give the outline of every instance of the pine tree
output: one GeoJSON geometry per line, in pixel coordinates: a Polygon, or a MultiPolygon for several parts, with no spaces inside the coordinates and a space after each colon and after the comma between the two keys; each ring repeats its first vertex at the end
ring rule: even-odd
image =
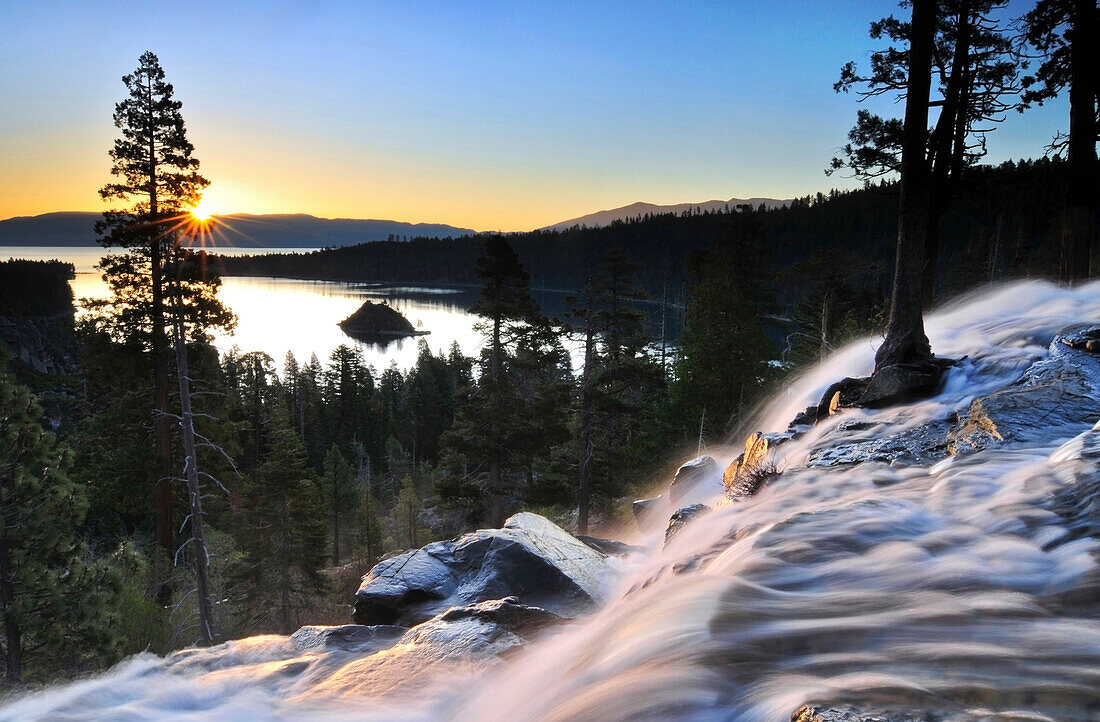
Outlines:
{"type": "Polygon", "coordinates": [[[241,355],[230,353],[225,358],[227,390],[238,424],[240,453],[237,461],[241,476],[234,482],[231,525],[239,552],[230,569],[231,607],[236,611],[240,627],[249,632],[291,631],[308,595],[322,590],[326,584],[320,572],[328,559],[329,541],[325,499],[314,469],[307,463],[303,446],[277,387],[271,359],[265,354],[255,352],[241,355]]]}
{"type": "MultiPolygon", "coordinates": [[[[339,447],[334,442],[325,458],[323,468],[322,487],[325,495],[332,527],[332,557],[334,566],[339,566],[341,562],[341,522],[347,522],[349,516],[353,514],[357,504],[356,491],[353,481],[351,466],[340,451],[339,447]]],[[[345,525],[344,536],[349,531],[345,525]]]]}
{"type": "MultiPolygon", "coordinates": [[[[154,384],[155,439],[159,465],[155,487],[155,536],[160,547],[169,554],[174,551],[172,522],[171,455],[168,372],[170,349],[167,332],[166,264],[186,229],[187,209],[196,205],[209,182],[198,173],[199,161],[192,156],[193,146],[187,139],[181,108],[155,54],[148,52],[141,55],[136,71],[122,78],[129,96],[115,106],[114,121],[121,134],[110,153],[113,163],[110,173],[119,179],[99,190],[103,199],[129,202],[129,209],[108,211],[96,228],[104,247],[125,247],[128,252],[107,256],[100,265],[113,297],[99,308],[108,312],[107,325],[122,336],[141,340],[151,358],[154,384]]],[[[198,264],[200,276],[186,278],[188,322],[203,330],[212,327],[231,328],[233,316],[218,303],[204,264],[198,264]]]]}
{"type": "Polygon", "coordinates": [[[0,372],[0,628],[4,674],[0,687],[18,685],[33,668],[47,677],[56,674],[57,661],[77,655],[91,656],[109,650],[111,642],[106,615],[119,580],[99,566],[84,562],[85,551],[77,533],[88,505],[83,492],[66,476],[70,461],[66,452],[56,446],[52,435],[41,429],[41,408],[25,388],[15,383],[6,372],[0,372]]]}
{"type": "Polygon", "coordinates": [[[280,404],[272,404],[261,412],[260,445],[260,463],[239,484],[243,487],[237,530],[240,557],[232,574],[239,608],[245,616],[244,627],[257,631],[292,632],[298,622],[298,612],[305,608],[306,596],[324,591],[327,582],[320,571],[325,566],[326,531],[322,493],[314,473],[307,465],[301,444],[280,404]]]}
{"type": "Polygon", "coordinates": [[[756,211],[743,209],[733,217],[724,237],[709,251],[694,258],[699,280],[692,290],[674,369],[675,378],[670,391],[673,422],[683,439],[695,437],[704,411],[709,421],[708,436],[722,438],[734,430],[744,410],[756,400],[773,374],[769,361],[775,358],[775,349],[765,334],[761,321],[768,300],[760,279],[754,276],[760,260],[760,230],[756,211]]]}
{"type": "Polygon", "coordinates": [[[1098,260],[1097,242],[1100,238],[1094,218],[1100,171],[1096,149],[1100,129],[1100,8],[1095,0],[1037,0],[1035,7],[1022,18],[1026,41],[1038,51],[1041,62],[1035,73],[1025,78],[1022,109],[1034,104],[1041,105],[1068,88],[1070,111],[1068,134],[1054,139],[1051,150],[1066,151],[1069,171],[1060,271],[1063,280],[1076,281],[1087,278],[1098,260]]]}
{"type": "Polygon", "coordinates": [[[373,566],[381,556],[383,540],[383,532],[378,510],[378,504],[374,497],[369,470],[369,466],[366,466],[360,480],[360,497],[356,512],[356,541],[362,560],[368,568],[373,566]]]}
{"type": "MultiPolygon", "coordinates": [[[[986,135],[1013,106],[1018,92],[1017,67],[1008,35],[990,16],[1006,4],[1005,0],[951,0],[933,4],[928,27],[931,59],[926,69],[931,81],[919,80],[938,96],[933,102],[939,109],[930,132],[921,128],[921,141],[930,179],[927,228],[922,234],[921,291],[925,307],[932,303],[939,255],[940,221],[957,192],[964,171],[975,164],[986,152],[986,135]]],[[[861,87],[860,100],[886,95],[906,98],[911,77],[912,39],[918,37],[913,23],[890,16],[871,24],[871,38],[887,39],[896,44],[872,53],[869,74],[860,74],[852,61],[844,66],[834,90],[846,92],[854,87],[861,87]]],[[[845,166],[865,181],[901,171],[904,139],[909,119],[883,118],[861,109],[844,150],[845,158],[833,158],[831,171],[845,166]]]]}
{"type": "Polygon", "coordinates": [[[875,371],[892,365],[926,359],[933,355],[924,328],[923,317],[924,295],[922,286],[926,261],[926,246],[930,220],[932,172],[926,150],[926,141],[929,110],[930,76],[934,51],[936,4],[933,0],[913,0],[904,121],[901,151],[898,236],[889,319],[885,339],[876,352],[875,371]]]}
{"type": "Polygon", "coordinates": [[[408,401],[414,454],[417,461],[438,462],[441,436],[451,425],[455,410],[455,398],[457,387],[457,380],[446,358],[432,354],[426,342],[420,340],[417,363],[405,379],[408,401]]]}
{"type": "Polygon", "coordinates": [[[326,400],[325,411],[329,420],[327,437],[345,452],[350,453],[354,442],[362,431],[368,428],[367,421],[370,397],[374,387],[373,380],[359,348],[341,344],[331,352],[329,363],[323,374],[323,394],[326,400]]]}
{"type": "Polygon", "coordinates": [[[416,491],[413,479],[410,474],[406,474],[402,479],[397,501],[393,514],[395,536],[403,541],[407,548],[415,548],[417,544],[417,518],[420,506],[420,501],[416,491]]]}
{"type": "Polygon", "coordinates": [[[484,255],[477,260],[477,273],[484,283],[479,298],[469,311],[484,318],[477,326],[486,335],[486,347],[481,358],[481,372],[472,401],[460,412],[465,428],[468,450],[478,446],[481,452],[475,457],[487,467],[485,487],[489,497],[489,523],[497,528],[505,521],[505,499],[513,485],[507,479],[510,444],[506,436],[514,429],[518,411],[522,407],[515,386],[507,372],[508,350],[538,312],[529,288],[530,277],[507,240],[499,235],[486,239],[484,255]]]}
{"type": "Polygon", "coordinates": [[[579,388],[576,454],[579,472],[578,493],[578,532],[587,534],[591,502],[596,491],[606,498],[620,492],[622,479],[631,472],[626,462],[632,443],[646,423],[645,414],[647,404],[664,384],[662,368],[649,351],[650,338],[644,327],[645,314],[632,304],[645,299],[645,293],[637,287],[636,276],[640,266],[616,248],[602,258],[579,299],[573,299],[570,314],[578,331],[585,336],[585,353],[579,388]]]}

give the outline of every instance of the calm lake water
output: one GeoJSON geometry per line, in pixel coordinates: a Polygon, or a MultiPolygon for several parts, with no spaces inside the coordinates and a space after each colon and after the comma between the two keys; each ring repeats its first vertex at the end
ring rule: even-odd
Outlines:
{"type": "MultiPolygon", "coordinates": [[[[465,311],[475,301],[479,291],[471,288],[430,288],[256,277],[224,277],[220,297],[237,315],[238,323],[234,334],[215,336],[215,346],[224,353],[236,346],[243,352],[262,351],[270,355],[279,371],[289,350],[303,365],[314,352],[323,363],[340,343],[360,347],[367,362],[380,372],[392,364],[405,371],[415,365],[419,343],[422,339],[434,353],[448,353],[455,342],[466,356],[478,356],[483,343],[481,334],[473,328],[478,318],[465,311]],[[384,300],[427,335],[397,340],[384,345],[362,343],[347,336],[337,325],[367,300],[384,300]]],[[[105,252],[100,247],[22,247],[0,246],[0,259],[61,260],[75,264],[76,277],[71,283],[78,305],[81,298],[105,298],[109,292],[95,266],[105,252]]],[[[539,290],[532,292],[544,313],[552,317],[562,318],[565,293],[539,290]]],[[[317,250],[312,248],[218,248],[223,255],[301,252],[317,250]]],[[[682,310],[666,309],[666,338],[672,342],[679,334],[682,310]]],[[[640,306],[650,315],[649,328],[658,336],[662,321],[659,303],[645,303],[640,306]]],[[[583,361],[583,344],[576,339],[563,338],[576,370],[583,361]]]]}
{"type": "MultiPolygon", "coordinates": [[[[455,341],[465,354],[473,356],[481,352],[481,336],[473,327],[477,319],[464,311],[476,299],[476,291],[469,289],[439,289],[379,286],[363,284],[246,277],[224,277],[220,297],[239,317],[234,335],[218,335],[214,344],[223,352],[237,346],[243,351],[262,351],[270,355],[279,370],[288,350],[303,364],[314,352],[323,363],[340,343],[362,348],[366,361],[381,371],[392,363],[404,371],[414,365],[421,338],[435,352],[447,353],[455,341]],[[428,331],[428,335],[398,340],[385,345],[360,343],[345,335],[337,324],[356,310],[366,299],[385,300],[404,315],[416,328],[428,331]]],[[[107,296],[107,288],[95,266],[105,251],[96,247],[0,247],[0,258],[57,259],[73,263],[78,274],[71,284],[76,298],[101,298],[107,296]]],[[[227,256],[271,252],[303,252],[317,249],[241,249],[226,248],[217,250],[227,256]]]]}

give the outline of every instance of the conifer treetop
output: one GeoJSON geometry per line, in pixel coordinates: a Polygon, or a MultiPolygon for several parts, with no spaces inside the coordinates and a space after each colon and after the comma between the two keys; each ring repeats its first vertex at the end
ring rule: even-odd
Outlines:
{"type": "Polygon", "coordinates": [[[198,173],[199,160],[193,156],[194,146],[188,141],[179,99],[175,99],[173,85],[165,81],[165,74],[156,55],[147,51],[141,55],[138,67],[133,73],[123,76],[122,80],[128,91],[128,97],[116,104],[113,117],[115,125],[121,132],[109,153],[113,163],[110,173],[120,180],[104,185],[99,191],[102,198],[134,202],[130,212],[137,214],[177,213],[188,207],[196,205],[209,181],[198,173]]]}

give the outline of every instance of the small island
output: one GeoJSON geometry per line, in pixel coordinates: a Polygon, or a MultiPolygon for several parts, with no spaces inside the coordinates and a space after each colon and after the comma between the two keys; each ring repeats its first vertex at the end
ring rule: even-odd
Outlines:
{"type": "Polygon", "coordinates": [[[410,336],[427,335],[427,331],[418,330],[403,316],[395,309],[383,302],[376,303],[368,300],[353,314],[338,324],[343,331],[354,339],[370,343],[384,343],[388,341],[410,336]]]}

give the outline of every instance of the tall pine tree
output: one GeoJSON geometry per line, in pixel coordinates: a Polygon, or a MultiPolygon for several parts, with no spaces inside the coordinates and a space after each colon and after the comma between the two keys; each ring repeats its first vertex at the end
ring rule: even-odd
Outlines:
{"type": "MultiPolygon", "coordinates": [[[[158,544],[167,554],[174,552],[172,514],[172,451],[169,409],[169,363],[171,348],[168,338],[168,310],[166,267],[190,221],[188,209],[196,205],[209,181],[198,173],[199,163],[187,138],[180,102],[176,98],[156,55],[149,51],[141,55],[137,70],[121,78],[129,95],[115,106],[114,123],[121,133],[110,153],[112,162],[111,173],[117,180],[102,187],[99,194],[106,200],[128,203],[128,208],[107,211],[96,227],[102,246],[125,248],[127,252],[109,255],[100,264],[113,297],[103,305],[109,312],[109,324],[123,336],[139,339],[151,358],[154,386],[153,401],[156,447],[158,459],[154,496],[155,536],[158,544]]],[[[232,315],[217,302],[201,275],[206,272],[205,264],[199,264],[200,278],[187,278],[186,290],[189,321],[204,329],[213,326],[232,327],[232,315]]]]}
{"type": "Polygon", "coordinates": [[[508,478],[511,445],[508,438],[517,429],[518,415],[522,406],[514,381],[508,373],[509,353],[519,336],[525,333],[538,312],[529,287],[530,278],[508,241],[500,236],[491,236],[486,241],[484,255],[477,260],[477,273],[484,283],[479,298],[469,310],[484,319],[477,325],[485,335],[486,345],[481,358],[481,372],[473,395],[459,412],[455,422],[457,428],[452,436],[477,463],[485,468],[484,488],[489,498],[489,523],[497,528],[505,521],[505,498],[515,491],[514,481],[508,478]]]}

